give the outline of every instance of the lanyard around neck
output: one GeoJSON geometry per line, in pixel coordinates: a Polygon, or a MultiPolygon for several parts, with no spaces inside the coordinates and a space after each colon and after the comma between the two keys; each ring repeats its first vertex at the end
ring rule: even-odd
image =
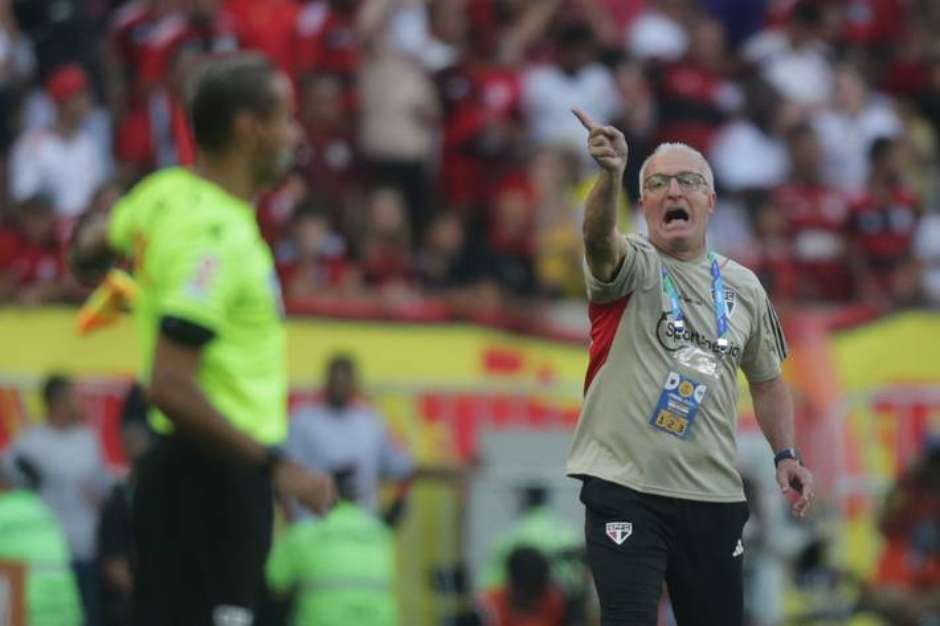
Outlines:
{"type": "MultiPolygon", "coordinates": [[[[717,258],[713,252],[709,251],[708,255],[711,271],[711,287],[714,313],[716,318],[717,340],[717,345],[720,351],[725,352],[729,345],[728,339],[724,337],[728,330],[727,310],[723,283],[717,258]]],[[[685,329],[685,318],[680,305],[680,297],[671,276],[663,263],[661,267],[663,289],[670,301],[675,329],[681,334],[685,329]]]]}

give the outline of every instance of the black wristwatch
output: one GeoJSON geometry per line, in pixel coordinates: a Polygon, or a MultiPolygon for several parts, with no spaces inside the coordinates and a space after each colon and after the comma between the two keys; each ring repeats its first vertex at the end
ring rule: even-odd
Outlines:
{"type": "Polygon", "coordinates": [[[266,448],[266,453],[263,465],[264,472],[270,475],[278,463],[287,459],[286,451],[281,446],[275,445],[271,445],[266,448]]]}
{"type": "Polygon", "coordinates": [[[774,464],[776,468],[782,460],[791,459],[796,461],[802,466],[802,459],[798,449],[794,448],[784,448],[776,453],[774,457],[774,464]]]}

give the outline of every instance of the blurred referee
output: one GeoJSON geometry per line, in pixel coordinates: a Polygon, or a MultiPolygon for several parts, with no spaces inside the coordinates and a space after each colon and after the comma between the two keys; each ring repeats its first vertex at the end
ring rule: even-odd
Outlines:
{"type": "Polygon", "coordinates": [[[274,486],[321,513],[333,502],[333,485],[328,475],[311,473],[284,459],[278,446],[287,433],[286,406],[287,383],[282,304],[270,252],[259,234],[252,205],[255,195],[287,173],[300,133],[293,112],[289,79],[260,56],[239,55],[208,64],[197,81],[189,107],[199,158],[195,171],[178,168],[165,169],[144,179],[115,207],[108,221],[91,219],[79,225],[71,254],[76,273],[87,280],[100,275],[112,253],[132,259],[139,290],[133,309],[143,350],[142,377],[154,408],[149,418],[161,440],[141,461],[133,506],[135,561],[134,623],[140,626],[250,626],[254,620],[254,608],[270,543],[274,486]]]}
{"type": "Polygon", "coordinates": [[[775,454],[778,483],[784,493],[794,494],[793,512],[802,517],[813,498],[812,474],[803,466],[794,445],[792,400],[780,372],[788,348],[772,305],[754,273],[706,248],[705,230],[714,210],[715,196],[712,171],[700,153],[682,144],[662,144],[640,168],[641,204],[648,227],[649,238],[621,234],[616,227],[616,214],[628,149],[623,135],[613,127],[597,125],[582,111],[574,112],[588,131],[588,150],[603,171],[588,200],[583,227],[592,340],[583,407],[568,459],[566,473],[582,479],[581,500],[586,508],[587,554],[599,595],[603,626],[654,626],[662,585],[665,580],[679,626],[742,626],[742,530],[749,513],[740,477],[734,466],[738,367],[746,374],[758,422],[775,454]]]}

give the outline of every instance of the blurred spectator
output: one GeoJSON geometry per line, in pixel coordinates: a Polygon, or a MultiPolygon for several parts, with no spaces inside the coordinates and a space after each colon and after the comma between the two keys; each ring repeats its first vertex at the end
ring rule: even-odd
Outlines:
{"type": "MultiPolygon", "coordinates": [[[[133,582],[131,565],[133,556],[132,549],[131,501],[135,480],[135,469],[137,461],[151,445],[152,434],[142,419],[132,418],[121,425],[121,442],[130,470],[126,479],[115,483],[105,501],[97,531],[97,561],[100,573],[100,599],[102,626],[132,626],[131,605],[133,582]]],[[[130,401],[134,403],[134,395],[129,395],[130,401]]]]}
{"type": "Polygon", "coordinates": [[[54,210],[50,199],[41,195],[37,195],[20,204],[9,227],[0,227],[0,303],[13,302],[24,305],[34,305],[59,301],[74,293],[74,287],[67,274],[57,231],[54,210]]]}
{"type": "Polygon", "coordinates": [[[33,76],[36,63],[31,43],[21,32],[13,13],[11,4],[8,0],[0,3],[0,151],[5,155],[15,136],[15,107],[16,93],[23,83],[33,76]]]}
{"type": "Polygon", "coordinates": [[[340,78],[331,74],[308,74],[301,79],[299,120],[305,131],[305,141],[297,158],[297,171],[303,177],[304,183],[329,205],[334,216],[338,218],[338,225],[347,236],[360,226],[361,216],[356,215],[353,206],[356,201],[355,190],[364,173],[359,150],[353,130],[352,112],[343,101],[343,87],[340,78]]]}
{"type": "Polygon", "coordinates": [[[766,26],[765,20],[766,16],[768,1],[764,0],[757,1],[749,0],[700,0],[700,4],[711,15],[722,23],[726,34],[726,40],[730,49],[735,50],[746,40],[766,26]]]}
{"type": "Polygon", "coordinates": [[[365,48],[367,53],[359,70],[359,93],[360,107],[359,142],[363,154],[368,163],[373,184],[392,187],[398,190],[406,200],[412,231],[412,241],[418,241],[430,218],[428,201],[431,163],[437,146],[435,140],[441,114],[433,83],[426,72],[416,60],[396,51],[383,37],[374,36],[365,48]]]}
{"type": "Polygon", "coordinates": [[[60,218],[73,219],[87,207],[94,191],[109,175],[111,167],[110,155],[82,125],[86,117],[91,111],[92,102],[86,73],[78,65],[67,65],[56,69],[45,85],[46,91],[56,106],[56,116],[52,127],[25,131],[17,140],[10,157],[10,187],[13,200],[21,202],[39,193],[50,195],[57,213],[60,218]]]}
{"type": "Polygon", "coordinates": [[[536,549],[547,561],[552,581],[562,593],[570,619],[577,611],[575,604],[584,600],[586,573],[584,558],[584,539],[569,523],[552,511],[549,501],[549,492],[543,485],[529,485],[520,492],[520,515],[514,525],[502,534],[492,548],[478,579],[478,587],[481,591],[486,592],[505,586],[507,582],[507,567],[514,551],[524,547],[536,549]]]}
{"type": "Polygon", "coordinates": [[[902,26],[903,34],[893,45],[893,54],[888,51],[873,54],[880,71],[880,87],[890,94],[898,97],[907,98],[914,97],[928,86],[930,78],[930,66],[929,62],[933,38],[933,32],[928,21],[924,20],[913,7],[908,7],[905,22],[902,26]]]}
{"type": "Polygon", "coordinates": [[[315,0],[307,2],[297,15],[293,53],[295,76],[302,76],[309,73],[331,74],[339,78],[344,100],[351,105],[354,101],[353,90],[356,71],[361,61],[361,33],[356,22],[360,0],[315,0]]]}
{"type": "Polygon", "coordinates": [[[644,11],[633,20],[626,33],[626,50],[639,59],[669,62],[678,60],[685,55],[688,47],[688,34],[685,27],[689,20],[688,11],[689,2],[685,0],[667,0],[655,3],[647,3],[644,11]]]}
{"type": "Polygon", "coordinates": [[[657,104],[652,84],[647,75],[644,66],[638,61],[624,55],[615,62],[614,77],[617,87],[621,104],[621,114],[612,121],[613,125],[623,132],[629,146],[630,154],[624,174],[624,184],[628,193],[625,202],[629,202],[640,196],[639,171],[643,162],[652,153],[657,127],[657,104]]]}
{"type": "Polygon", "coordinates": [[[156,29],[145,39],[137,68],[141,79],[147,87],[159,84],[167,77],[174,57],[181,48],[189,48],[206,55],[220,55],[238,50],[241,46],[234,17],[225,9],[223,0],[187,0],[177,4],[177,10],[170,13],[163,19],[158,19],[156,29]]]}
{"type": "Polygon", "coordinates": [[[830,51],[823,38],[824,30],[824,8],[815,0],[800,0],[793,8],[783,28],[762,30],[746,43],[743,52],[745,59],[758,66],[763,76],[784,98],[810,110],[826,105],[830,97],[832,78],[830,51]]]}
{"type": "Polygon", "coordinates": [[[381,290],[406,291],[415,286],[415,268],[411,245],[411,231],[403,196],[397,190],[387,187],[373,189],[366,210],[366,219],[360,245],[360,253],[363,278],[366,284],[381,290]]]}
{"type": "Polygon", "coordinates": [[[376,512],[378,505],[380,479],[387,478],[397,482],[396,500],[387,511],[400,511],[414,467],[412,458],[396,444],[384,423],[384,419],[358,397],[358,385],[356,367],[350,356],[336,355],[327,364],[326,379],[321,399],[316,404],[300,407],[291,417],[287,448],[290,455],[306,467],[326,471],[339,467],[354,468],[354,489],[357,502],[370,512],[376,512]]]}
{"type": "Polygon", "coordinates": [[[108,104],[120,121],[129,106],[139,105],[151,87],[159,83],[163,76],[157,73],[158,63],[148,59],[148,55],[154,55],[157,49],[156,40],[184,19],[175,8],[176,0],[128,0],[112,13],[107,36],[107,44],[104,55],[107,70],[108,88],[108,104]]]}
{"type": "Polygon", "coordinates": [[[927,119],[931,124],[936,137],[940,140],[940,54],[934,54],[928,58],[928,75],[926,87],[917,95],[917,103],[919,108],[927,119]]]}
{"type": "Polygon", "coordinates": [[[706,235],[710,246],[731,258],[738,259],[744,259],[749,257],[755,244],[755,235],[753,231],[753,209],[755,200],[761,196],[760,192],[736,195],[729,194],[716,200],[714,215],[708,225],[706,235]]]}
{"type": "MultiPolygon", "coordinates": [[[[61,525],[47,505],[30,490],[15,487],[30,482],[16,467],[7,467],[0,470],[0,563],[6,566],[21,567],[25,575],[26,624],[30,626],[80,626],[84,623],[80,599],[73,572],[69,567],[69,550],[61,525]]],[[[5,581],[2,607],[4,619],[8,615],[10,596],[9,581],[5,581]]]]}
{"type": "Polygon", "coordinates": [[[739,88],[727,79],[728,63],[721,24],[715,20],[707,17],[701,17],[695,21],[690,31],[690,43],[687,53],[680,61],[663,67],[656,77],[659,108],[659,125],[657,137],[658,142],[675,141],[683,142],[708,155],[715,135],[727,116],[741,108],[743,98],[739,88]]]}
{"type": "Polygon", "coordinates": [[[579,191],[584,182],[579,176],[580,158],[570,151],[545,148],[536,153],[530,163],[529,174],[532,181],[536,216],[536,250],[535,267],[539,284],[545,293],[558,296],[577,296],[583,293],[583,276],[581,266],[583,251],[581,232],[581,220],[584,201],[579,191]]]}
{"type": "MultiPolygon", "coordinates": [[[[291,223],[296,213],[303,203],[310,198],[310,191],[304,176],[298,171],[291,172],[279,187],[261,193],[256,201],[257,211],[257,218],[262,236],[272,248],[277,256],[278,246],[284,241],[289,241],[291,236],[291,223]]],[[[329,206],[328,213],[332,221],[336,219],[334,205],[324,202],[324,206],[329,206]]]]}
{"type": "Polygon", "coordinates": [[[523,90],[523,106],[528,119],[530,134],[537,145],[576,149],[584,143],[584,132],[579,122],[571,113],[572,108],[581,108],[601,124],[607,124],[619,114],[622,106],[616,84],[609,69],[598,62],[595,36],[588,23],[570,22],[562,25],[554,37],[555,53],[553,62],[529,70],[524,77],[523,90]]]}
{"type": "Polygon", "coordinates": [[[442,102],[444,117],[440,187],[450,206],[477,220],[492,201],[495,187],[508,171],[518,166],[524,151],[525,121],[522,58],[531,43],[542,35],[561,0],[547,0],[543,2],[514,5],[485,2],[470,3],[467,8],[471,28],[468,49],[457,63],[439,72],[435,79],[442,102]]]}
{"type": "Polygon", "coordinates": [[[109,488],[110,476],[97,435],[84,421],[71,380],[61,375],[52,375],[43,383],[42,394],[47,412],[45,422],[26,431],[14,441],[7,453],[5,464],[7,469],[21,463],[31,468],[41,497],[57,516],[65,532],[88,626],[98,626],[99,621],[97,579],[95,563],[96,550],[95,535],[100,509],[109,488]]]}
{"type": "Polygon", "coordinates": [[[774,205],[768,197],[757,201],[753,223],[754,240],[749,249],[751,253],[740,259],[755,272],[764,288],[778,305],[792,302],[797,292],[798,276],[792,247],[788,217],[780,207],[774,205]]]}
{"type": "Polygon", "coordinates": [[[786,117],[783,113],[784,104],[770,84],[757,77],[745,86],[746,102],[745,115],[728,123],[716,138],[709,159],[714,169],[717,182],[725,192],[741,192],[773,188],[783,182],[789,171],[789,161],[783,136],[786,117]]]}
{"type": "Polygon", "coordinates": [[[870,151],[870,172],[866,192],[857,199],[852,206],[851,223],[853,242],[853,267],[856,274],[855,282],[863,299],[883,307],[889,303],[908,304],[915,302],[919,286],[912,253],[912,245],[918,225],[920,208],[916,199],[904,183],[901,146],[898,141],[885,138],[875,140],[870,151]]]}
{"type": "Polygon", "coordinates": [[[901,123],[890,100],[882,95],[872,93],[859,69],[849,64],[842,64],[834,73],[833,94],[831,107],[818,113],[813,120],[823,151],[822,171],[824,181],[846,192],[857,193],[863,189],[868,176],[868,154],[874,141],[881,137],[896,137],[902,130],[901,123]]]}
{"type": "Polygon", "coordinates": [[[536,233],[534,191],[526,175],[522,172],[505,176],[496,187],[493,203],[488,215],[486,238],[479,242],[480,248],[472,254],[477,278],[490,283],[509,294],[528,296],[535,295],[538,286],[535,271],[535,253],[536,233]]]}
{"type": "Polygon", "coordinates": [[[894,139],[899,142],[901,151],[901,164],[904,174],[904,182],[908,184],[914,194],[924,206],[931,206],[940,201],[940,171],[938,167],[938,140],[928,119],[919,111],[915,102],[910,99],[896,100],[898,112],[903,126],[903,132],[894,139]]]}
{"type": "Polygon", "coordinates": [[[90,10],[89,3],[82,0],[59,0],[55,2],[38,2],[34,0],[6,0],[12,4],[14,14],[21,30],[31,39],[38,64],[38,73],[41,78],[47,78],[59,67],[68,63],[75,63],[94,71],[98,69],[98,60],[96,47],[87,43],[95,40],[95,26],[90,10]]]}
{"type": "Polygon", "coordinates": [[[935,210],[923,216],[914,241],[914,253],[922,271],[920,282],[922,291],[927,302],[935,307],[940,306],[940,211],[935,210]]]}
{"type": "Polygon", "coordinates": [[[822,161],[821,150],[814,129],[808,125],[799,125],[790,130],[787,137],[789,155],[792,171],[789,181],[773,190],[772,202],[785,217],[798,281],[794,295],[802,301],[845,301],[852,297],[855,288],[848,264],[848,244],[849,204],[844,194],[821,181],[820,176],[822,161]]]}
{"type": "Polygon", "coordinates": [[[297,300],[336,293],[355,282],[356,277],[347,257],[348,252],[345,240],[338,234],[331,230],[329,217],[324,207],[310,200],[298,207],[292,219],[289,238],[275,248],[277,266],[285,296],[289,300],[297,300]]]}
{"type": "Polygon", "coordinates": [[[506,561],[506,585],[488,590],[482,594],[480,601],[483,623],[487,626],[563,626],[565,622],[564,596],[554,583],[550,575],[549,563],[543,554],[533,547],[521,546],[511,551],[506,561]]]}
{"type": "Polygon", "coordinates": [[[0,82],[6,89],[11,85],[31,77],[35,69],[35,59],[31,42],[22,32],[14,14],[11,2],[8,0],[0,4],[0,82]]]}
{"type": "Polygon", "coordinates": [[[126,185],[132,184],[153,170],[176,165],[192,165],[195,161],[195,145],[185,109],[186,88],[190,79],[198,69],[203,56],[194,46],[179,46],[172,53],[165,78],[132,104],[117,129],[115,151],[119,163],[120,179],[126,185]]]}
{"type": "Polygon", "coordinates": [[[360,483],[354,469],[343,468],[334,470],[338,499],[336,506],[320,520],[304,520],[289,527],[275,540],[266,568],[267,583],[274,592],[283,595],[296,592],[291,624],[333,626],[395,626],[399,623],[395,589],[395,547],[392,533],[363,501],[355,487],[360,483]]]}
{"type": "Polygon", "coordinates": [[[395,46],[400,50],[415,57],[428,71],[435,73],[456,64],[466,45],[468,29],[468,20],[465,8],[465,0],[436,0],[432,2],[408,3],[400,9],[392,25],[392,35],[395,46]]]}
{"type": "Polygon", "coordinates": [[[467,245],[465,227],[459,216],[452,212],[444,212],[434,216],[426,232],[424,243],[416,261],[417,271],[423,288],[430,294],[446,293],[450,289],[465,286],[471,277],[466,251],[467,245]]]}
{"type": "Polygon", "coordinates": [[[852,44],[867,47],[879,52],[887,52],[887,48],[899,43],[905,33],[905,9],[913,4],[902,0],[850,0],[845,10],[845,22],[843,28],[844,38],[852,44]]]}
{"type": "Polygon", "coordinates": [[[284,71],[290,73],[294,68],[294,33],[296,29],[298,16],[303,8],[302,3],[295,0],[225,0],[225,8],[235,23],[241,48],[261,51],[284,71]]]}
{"type": "Polygon", "coordinates": [[[864,606],[878,613],[899,626],[916,626],[933,623],[940,618],[940,598],[936,592],[940,587],[940,437],[935,434],[928,438],[925,455],[902,474],[887,497],[880,521],[880,529],[886,541],[879,563],[876,579],[864,599],[864,606]]]}

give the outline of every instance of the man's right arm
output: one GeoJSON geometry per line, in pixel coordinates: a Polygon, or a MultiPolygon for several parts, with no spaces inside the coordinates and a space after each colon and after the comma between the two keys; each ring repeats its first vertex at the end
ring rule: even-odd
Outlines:
{"type": "Polygon", "coordinates": [[[260,468],[270,464],[271,476],[276,487],[283,493],[296,497],[305,506],[323,515],[333,503],[334,493],[331,479],[326,474],[309,472],[296,463],[282,458],[274,459],[270,458],[270,449],[233,427],[211,403],[197,383],[197,372],[203,349],[198,342],[176,339],[166,332],[161,332],[157,342],[151,378],[150,400],[174,425],[183,434],[246,465],[260,468]]]}
{"type": "Polygon", "coordinates": [[[617,226],[617,212],[622,191],[622,179],[627,160],[628,148],[623,134],[614,127],[597,125],[584,111],[577,109],[572,111],[588,131],[588,151],[602,169],[601,174],[591,191],[587,202],[582,229],[588,266],[595,278],[603,282],[608,282],[612,280],[624,261],[628,248],[617,226]]]}

